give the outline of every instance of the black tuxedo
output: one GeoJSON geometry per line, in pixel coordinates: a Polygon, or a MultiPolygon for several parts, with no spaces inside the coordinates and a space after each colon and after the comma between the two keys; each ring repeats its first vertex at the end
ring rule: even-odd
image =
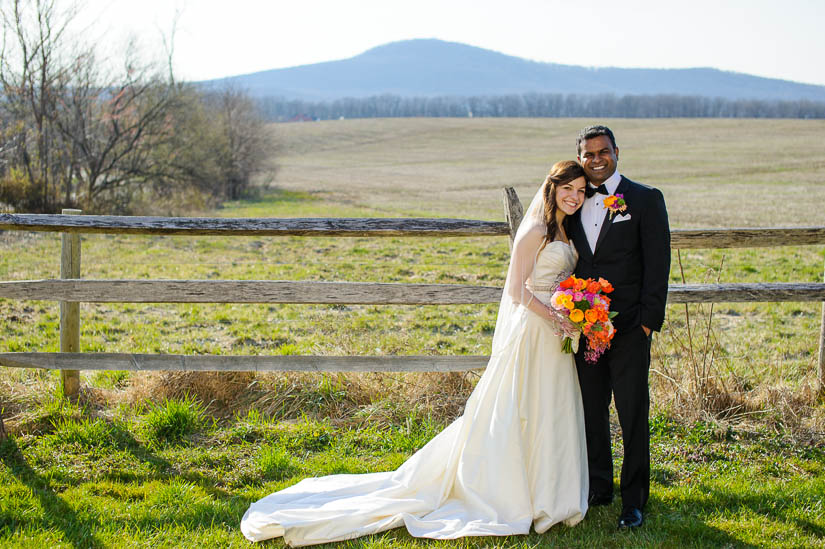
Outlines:
{"type": "Polygon", "coordinates": [[[627,209],[611,218],[607,212],[594,251],[590,249],[578,210],[571,220],[569,234],[580,256],[574,273],[581,278],[606,278],[613,286],[610,309],[620,314],[612,321],[617,331],[610,347],[595,364],[586,363],[583,353],[585,345],[581,344],[576,360],[584,407],[591,491],[601,495],[613,494],[613,475],[608,410],[612,393],[622,429],[625,450],[621,478],[621,492],[624,505],[642,509],[648,499],[650,470],[648,416],[649,410],[648,375],[650,356],[650,338],[645,335],[641,325],[658,332],[664,321],[670,263],[670,234],[665,204],[661,191],[631,181],[623,176],[614,194],[623,194],[627,209]]]}

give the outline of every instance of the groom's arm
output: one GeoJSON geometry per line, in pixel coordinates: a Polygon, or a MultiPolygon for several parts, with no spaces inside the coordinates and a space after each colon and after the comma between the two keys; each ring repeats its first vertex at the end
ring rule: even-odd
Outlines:
{"type": "Polygon", "coordinates": [[[671,256],[669,223],[664,199],[662,193],[657,189],[653,188],[648,191],[649,197],[645,215],[641,218],[640,229],[641,246],[643,265],[643,275],[641,293],[641,324],[648,334],[650,330],[659,331],[663,325],[667,295],[671,256]]]}

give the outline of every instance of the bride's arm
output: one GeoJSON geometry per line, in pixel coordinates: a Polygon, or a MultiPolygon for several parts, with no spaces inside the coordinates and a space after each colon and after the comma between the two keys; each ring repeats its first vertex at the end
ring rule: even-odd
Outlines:
{"type": "Polygon", "coordinates": [[[577,339],[580,333],[578,327],[570,322],[568,318],[551,307],[545,304],[530,291],[527,284],[534,270],[537,256],[544,239],[544,226],[539,226],[533,228],[515,241],[508,276],[508,288],[509,294],[515,304],[520,304],[551,323],[557,335],[577,339]]]}
{"type": "Polygon", "coordinates": [[[511,259],[510,271],[509,292],[514,303],[522,305],[543,318],[558,324],[560,319],[559,314],[539,300],[528,288],[527,283],[534,270],[537,255],[544,239],[544,227],[537,226],[521,236],[515,241],[511,259]]]}

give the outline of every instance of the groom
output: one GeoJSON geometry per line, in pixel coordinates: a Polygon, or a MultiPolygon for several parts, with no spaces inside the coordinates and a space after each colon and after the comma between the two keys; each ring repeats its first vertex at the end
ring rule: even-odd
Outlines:
{"type": "Polygon", "coordinates": [[[612,131],[604,126],[588,126],[581,131],[577,140],[578,159],[589,181],[584,204],[572,220],[570,235],[580,256],[574,272],[581,278],[606,278],[614,287],[610,309],[619,313],[614,322],[616,333],[609,348],[594,365],[585,361],[583,344],[575,358],[583,401],[590,484],[589,506],[609,505],[613,498],[613,469],[608,407],[613,396],[622,432],[624,451],[620,488],[623,507],[618,523],[619,528],[635,528],[643,524],[643,510],[648,498],[650,470],[648,417],[649,411],[648,375],[650,356],[651,332],[660,330],[664,319],[670,263],[670,235],[665,202],[659,190],[629,180],[617,172],[619,153],[612,131]],[[612,211],[605,206],[605,198],[620,195],[624,201],[625,211],[612,211]]]}

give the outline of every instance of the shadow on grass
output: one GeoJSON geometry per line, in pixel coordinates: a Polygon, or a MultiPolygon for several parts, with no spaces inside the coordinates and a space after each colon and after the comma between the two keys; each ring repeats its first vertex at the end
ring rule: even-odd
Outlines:
{"type": "MultiPolygon", "coordinates": [[[[93,548],[106,547],[113,540],[101,538],[101,531],[123,530],[143,532],[147,535],[168,529],[172,525],[196,532],[220,525],[223,530],[240,532],[239,527],[242,514],[257,497],[231,494],[197,471],[181,471],[170,462],[154,453],[120,425],[108,421],[111,431],[105,447],[113,452],[122,452],[147,465],[142,472],[127,466],[118,470],[104,472],[99,478],[114,482],[142,484],[153,481],[161,481],[157,491],[147,493],[144,502],[123,518],[110,514],[105,525],[100,517],[89,518],[87,513],[76,511],[52,486],[47,475],[38,473],[29,463],[13,436],[0,443],[0,459],[11,474],[37,498],[44,518],[29,522],[35,530],[34,533],[51,531],[62,533],[61,540],[73,547],[93,548]],[[187,498],[187,487],[195,487],[209,497],[187,498]],[[179,499],[176,489],[182,491],[179,499]],[[159,498],[157,492],[163,492],[159,498]]],[[[22,520],[13,516],[0,519],[0,529],[11,533],[19,529],[22,520]]],[[[92,479],[75,476],[65,480],[71,488],[81,487],[92,479]]]]}
{"type": "Polygon", "coordinates": [[[43,510],[43,529],[54,529],[62,532],[66,541],[75,547],[91,548],[106,547],[95,535],[95,531],[100,523],[94,519],[83,519],[50,487],[49,482],[37,473],[27,462],[15,440],[10,437],[0,445],[0,457],[3,463],[20,482],[28,487],[38,499],[43,510]]]}
{"type": "Polygon", "coordinates": [[[207,529],[219,526],[230,532],[236,532],[240,537],[240,522],[244,512],[257,497],[238,495],[233,495],[199,472],[181,470],[165,459],[158,456],[135,439],[129,431],[115,425],[113,429],[122,449],[131,453],[134,458],[150,465],[151,475],[134,475],[133,481],[144,482],[156,479],[165,483],[151,496],[147,506],[135,510],[127,519],[118,521],[124,529],[145,532],[160,532],[172,525],[191,531],[207,529]],[[210,497],[210,501],[193,501],[188,497],[187,484],[197,487],[210,497]],[[150,500],[159,497],[155,502],[150,500]]]}
{"type": "MultiPolygon", "coordinates": [[[[215,485],[215,482],[208,477],[197,471],[181,471],[173,466],[169,461],[156,455],[134,438],[130,432],[114,424],[113,431],[121,442],[120,449],[128,451],[135,459],[150,465],[152,472],[151,476],[136,474],[130,474],[129,479],[135,481],[142,481],[155,480],[166,481],[174,479],[180,479],[196,485],[215,499],[224,500],[236,500],[240,497],[231,494],[225,489],[215,485]]],[[[252,498],[246,498],[246,507],[252,502],[252,498]]],[[[115,480],[123,480],[125,476],[121,475],[115,480]]],[[[239,514],[236,522],[241,522],[239,514]]]]}
{"type": "Polygon", "coordinates": [[[783,523],[798,531],[820,540],[825,539],[825,519],[820,513],[820,523],[818,524],[808,519],[797,516],[804,509],[813,509],[821,506],[821,494],[816,494],[814,488],[807,494],[799,494],[797,490],[783,491],[781,487],[758,494],[750,493],[734,494],[727,490],[720,490],[712,486],[702,485],[704,496],[700,499],[688,499],[679,507],[692,509],[703,517],[719,513],[720,510],[737,515],[748,513],[759,517],[767,523],[783,523]]]}

